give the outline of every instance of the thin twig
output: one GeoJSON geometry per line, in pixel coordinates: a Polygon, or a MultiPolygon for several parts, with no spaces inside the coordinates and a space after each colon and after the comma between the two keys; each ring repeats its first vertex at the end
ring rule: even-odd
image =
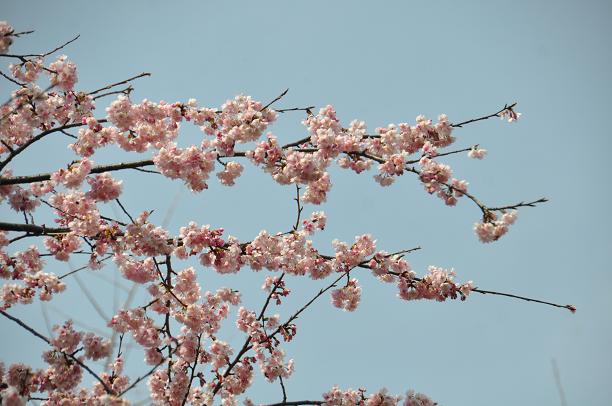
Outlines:
{"type": "MultiPolygon", "coordinates": [[[[121,163],[106,165],[102,165],[93,167],[89,174],[97,173],[101,173],[126,169],[141,168],[139,167],[155,165],[154,164],[153,160],[143,160],[139,161],[136,161],[121,163]]],[[[51,178],[51,173],[45,173],[29,176],[21,176],[9,178],[0,178],[0,185],[6,185],[30,183],[48,180],[51,178]]],[[[0,169],[2,169],[1,164],[0,169]]]]}
{"type": "Polygon", "coordinates": [[[484,120],[486,120],[493,117],[500,117],[501,113],[507,110],[512,109],[518,104],[516,102],[508,106],[509,105],[504,105],[504,107],[495,113],[481,117],[469,120],[455,124],[451,124],[451,127],[460,128],[464,125],[484,120]]]}
{"type": "MultiPolygon", "coordinates": [[[[27,148],[34,143],[38,141],[44,137],[52,133],[76,127],[79,127],[85,125],[82,123],[74,123],[72,124],[68,124],[48,130],[44,131],[30,139],[22,145],[9,154],[7,158],[0,163],[0,171],[16,156],[23,152],[27,148]]],[[[100,123],[104,123],[108,121],[105,119],[96,120],[100,123]]],[[[0,182],[4,181],[7,178],[0,178],[0,182]]],[[[48,178],[41,180],[46,180],[50,179],[50,173],[48,178]]],[[[31,182],[35,182],[35,180],[31,182]]]]}
{"type": "Polygon", "coordinates": [[[139,78],[147,76],[151,76],[151,73],[145,72],[144,72],[137,75],[119,82],[114,83],[98,89],[87,93],[89,95],[94,95],[100,92],[111,89],[112,88],[123,84],[127,84],[129,82],[139,78]]]}
{"type": "Polygon", "coordinates": [[[315,106],[309,106],[307,107],[299,108],[299,107],[282,109],[273,110],[278,113],[283,113],[295,111],[304,111],[310,114],[311,114],[311,110],[315,108],[315,106]]]}
{"type": "Polygon", "coordinates": [[[122,204],[118,198],[116,199],[115,199],[118,204],[123,212],[126,214],[132,223],[133,224],[135,224],[135,222],[133,218],[125,208],[122,204]]]}
{"type": "Polygon", "coordinates": [[[289,89],[290,88],[287,88],[278,96],[277,97],[262,108],[261,107],[260,111],[264,111],[265,110],[273,104],[281,99],[288,93],[289,89]]]}
{"type": "Polygon", "coordinates": [[[559,308],[563,308],[569,310],[573,313],[577,312],[576,311],[576,307],[572,305],[562,305],[554,303],[526,297],[507,293],[485,290],[477,288],[475,288],[471,291],[483,294],[488,294],[508,297],[517,299],[529,302],[533,302],[547,305],[559,308]]]}
{"type": "MultiPolygon", "coordinates": [[[[60,280],[76,273],[82,270],[89,268],[89,265],[85,265],[83,266],[78,268],[62,275],[57,278],[60,279],[60,280]]],[[[113,255],[111,254],[104,258],[101,258],[103,259],[96,261],[99,263],[103,262],[113,257],[113,255]]]]}
{"type": "Polygon", "coordinates": [[[0,71],[0,75],[11,82],[21,87],[27,87],[27,85],[18,81],[2,72],[3,71],[0,71]]]}

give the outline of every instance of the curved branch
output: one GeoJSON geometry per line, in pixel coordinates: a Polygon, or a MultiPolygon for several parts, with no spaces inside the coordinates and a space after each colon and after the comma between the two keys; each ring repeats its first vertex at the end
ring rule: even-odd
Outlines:
{"type": "MultiPolygon", "coordinates": [[[[70,358],[74,361],[80,366],[84,369],[97,380],[98,380],[108,394],[114,394],[114,392],[97,374],[81,361],[76,357],[72,354],[57,349],[55,350],[59,352],[70,358]]],[[[35,336],[46,342],[48,344],[52,346],[51,341],[46,337],[39,333],[19,319],[10,315],[4,311],[0,309],[0,314],[9,319],[13,321],[22,327],[35,336]]]]}

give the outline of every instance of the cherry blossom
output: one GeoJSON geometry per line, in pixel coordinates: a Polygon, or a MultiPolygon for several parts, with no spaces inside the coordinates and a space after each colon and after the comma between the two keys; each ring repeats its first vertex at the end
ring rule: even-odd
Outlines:
{"type": "MultiPolygon", "coordinates": [[[[494,208],[478,200],[467,180],[462,180],[446,162],[446,155],[468,152],[468,158],[483,159],[487,151],[478,147],[448,150],[457,141],[455,130],[468,123],[496,117],[515,122],[520,116],[512,105],[487,116],[456,124],[442,113],[435,122],[420,114],[413,122],[392,123],[369,131],[365,122],[355,119],[344,125],[333,106],[275,110],[274,105],[286,92],[267,104],[247,95],[238,95],[218,107],[199,105],[196,99],[172,102],[131,99],[131,87],[117,91],[117,86],[150,74],[146,73],[93,91],[77,90],[77,66],[64,55],[50,56],[65,46],[46,54],[2,55],[13,60],[7,78],[17,86],[0,109],[0,201],[13,209],[14,218],[0,225],[0,313],[43,341],[43,370],[22,364],[0,365],[0,400],[7,405],[23,405],[35,394],[42,394],[43,404],[127,405],[126,393],[141,382],[147,382],[151,401],[156,404],[237,405],[259,375],[282,386],[283,404],[289,404],[284,381],[292,377],[296,363],[286,343],[301,336],[301,314],[322,296],[330,299],[332,306],[351,313],[357,309],[363,293],[358,281],[367,278],[395,286],[401,300],[466,300],[471,293],[505,294],[477,289],[472,281],[456,282],[454,270],[431,265],[420,277],[405,257],[417,248],[393,252],[381,250],[371,234],[358,234],[352,242],[332,241],[331,250],[318,242],[329,221],[323,210],[304,215],[305,204],[322,205],[330,197],[336,165],[359,174],[372,170],[374,181],[386,187],[404,177],[415,176],[428,194],[434,194],[450,206],[466,200],[484,215],[473,227],[479,239],[486,243],[498,240],[517,219],[517,209],[543,203],[546,199],[494,208]],[[191,192],[204,192],[213,171],[223,186],[234,186],[238,177],[254,167],[264,171],[278,184],[296,188],[297,217],[283,231],[260,229],[250,240],[235,237],[220,227],[191,221],[174,228],[155,224],[154,207],[136,211],[118,200],[125,191],[121,172],[128,168],[181,181],[191,192]],[[13,307],[48,300],[68,289],[73,273],[97,270],[110,263],[104,271],[117,272],[142,288],[144,301],[116,310],[106,325],[120,340],[110,340],[90,332],[76,330],[71,319],[55,327],[49,338],[12,315],[13,307]],[[65,167],[31,176],[14,174],[10,167],[24,149],[58,132],[73,137],[65,167]],[[208,277],[213,270],[221,281],[247,271],[260,272],[262,305],[254,308],[250,297],[231,287],[211,285],[208,277]],[[281,114],[291,111],[306,113],[302,138],[289,142],[269,131],[281,114]],[[124,371],[123,336],[141,349],[149,371],[133,381],[124,371]],[[309,277],[322,285],[294,314],[281,307],[306,292],[309,277]],[[87,264],[60,276],[46,271],[58,262],[75,260],[83,254],[87,264]],[[101,164],[111,147],[131,155],[144,154],[137,160],[101,164]],[[200,129],[196,141],[183,136],[182,129],[190,124],[200,129]],[[115,203],[130,221],[117,219],[115,203]],[[239,345],[227,327],[238,329],[239,345]],[[92,385],[83,384],[86,373],[93,378],[92,385]],[[111,365],[95,365],[104,358],[111,365]]],[[[409,391],[404,399],[383,389],[373,392],[333,387],[316,404],[330,405],[393,406],[428,406],[437,404],[424,395],[409,391]]],[[[7,22],[0,22],[0,53],[5,53],[18,36],[7,22]]],[[[576,312],[575,306],[537,301],[576,312]]]]}

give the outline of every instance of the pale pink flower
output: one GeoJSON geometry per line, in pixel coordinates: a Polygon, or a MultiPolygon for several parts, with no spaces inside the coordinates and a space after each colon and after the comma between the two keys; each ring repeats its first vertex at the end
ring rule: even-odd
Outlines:
{"type": "Polygon", "coordinates": [[[24,62],[17,64],[13,64],[9,65],[9,70],[10,68],[12,74],[15,78],[24,82],[35,82],[43,68],[43,60],[39,57],[35,57],[24,62]]]}
{"type": "Polygon", "coordinates": [[[335,307],[340,308],[346,311],[355,311],[360,301],[361,295],[361,288],[356,284],[358,283],[357,279],[353,278],[347,282],[347,285],[342,288],[338,289],[332,291],[332,302],[335,307]]]}
{"type": "Polygon", "coordinates": [[[310,203],[315,204],[320,204],[326,201],[326,196],[331,188],[331,182],[328,174],[324,173],[318,180],[311,182],[307,184],[306,192],[303,195],[303,200],[310,203]]]}
{"type": "Polygon", "coordinates": [[[437,404],[425,395],[420,393],[416,393],[411,390],[407,392],[405,402],[404,400],[403,406],[436,406],[437,404]]]}
{"type": "Polygon", "coordinates": [[[83,337],[83,344],[85,351],[85,356],[89,359],[96,360],[100,359],[109,355],[112,349],[110,340],[106,340],[91,333],[86,333],[83,337]]]}
{"type": "Polygon", "coordinates": [[[13,41],[12,36],[14,32],[13,27],[9,25],[6,21],[0,21],[0,53],[6,53],[13,41]]]}
{"type": "Polygon", "coordinates": [[[51,84],[58,87],[67,92],[73,89],[74,86],[77,81],[76,69],[76,65],[68,60],[66,55],[62,55],[54,62],[49,65],[49,69],[54,72],[51,75],[51,84]]]}
{"type": "Polygon", "coordinates": [[[87,158],[83,158],[83,159],[70,165],[68,169],[64,169],[62,168],[55,172],[51,176],[51,180],[56,183],[60,183],[69,188],[73,189],[79,187],[85,178],[91,171],[93,164],[94,163],[87,158]]]}
{"type": "Polygon", "coordinates": [[[522,114],[520,113],[515,112],[512,107],[508,107],[502,111],[499,116],[502,120],[505,119],[510,123],[518,120],[522,114]]]}
{"type": "Polygon", "coordinates": [[[231,186],[235,184],[235,179],[239,177],[243,170],[243,166],[237,162],[231,161],[226,163],[224,171],[218,173],[217,176],[222,184],[227,186],[231,186]]]}
{"type": "Polygon", "coordinates": [[[99,174],[93,177],[88,177],[87,181],[91,187],[91,191],[87,192],[87,196],[93,200],[106,202],[118,198],[122,191],[122,181],[117,181],[113,179],[109,173],[102,173],[104,174],[99,174]]]}
{"type": "Polygon", "coordinates": [[[29,190],[17,186],[12,187],[12,192],[9,197],[9,202],[11,206],[15,211],[24,212],[31,212],[40,205],[40,200],[34,196],[29,190]]]}
{"type": "Polygon", "coordinates": [[[486,149],[479,148],[478,146],[474,146],[468,153],[468,157],[475,159],[484,159],[487,153],[486,149]]]}
{"type": "Polygon", "coordinates": [[[71,232],[61,235],[57,235],[52,237],[48,237],[44,239],[44,244],[51,254],[53,254],[56,259],[62,261],[67,261],[71,253],[77,250],[81,244],[81,240],[75,233],[71,232]]]}
{"type": "Polygon", "coordinates": [[[75,351],[79,344],[82,338],[82,333],[78,332],[73,329],[73,323],[70,319],[61,326],[57,325],[53,327],[53,329],[57,336],[50,340],[52,345],[59,350],[67,353],[71,353],[75,351]]]}

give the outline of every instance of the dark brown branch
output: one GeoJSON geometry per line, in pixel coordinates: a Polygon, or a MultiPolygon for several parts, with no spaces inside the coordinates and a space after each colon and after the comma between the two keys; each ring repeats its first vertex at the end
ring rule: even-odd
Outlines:
{"type": "MultiPolygon", "coordinates": [[[[85,269],[89,268],[89,265],[85,265],[83,266],[78,268],[62,275],[57,278],[60,279],[60,280],[78,272],[85,269]]],[[[97,261],[99,263],[103,262],[113,257],[113,255],[111,254],[97,261]]]]}
{"type": "Polygon", "coordinates": [[[0,75],[11,82],[21,87],[26,87],[26,85],[5,74],[4,72],[0,71],[0,75]]]}
{"type": "MultiPolygon", "coordinates": [[[[73,123],[54,128],[46,131],[44,131],[30,139],[18,148],[11,152],[7,158],[0,163],[0,171],[16,156],[23,152],[27,148],[34,143],[38,141],[47,135],[55,132],[77,127],[85,125],[81,123],[73,123]]],[[[7,179],[0,179],[0,184],[17,184],[15,183],[1,183],[7,179]]],[[[97,122],[104,123],[108,121],[105,119],[101,119],[97,122]]],[[[41,180],[46,180],[50,179],[50,173],[48,178],[41,180]]],[[[23,183],[29,183],[27,182],[20,182],[23,183]]],[[[31,181],[35,182],[36,180],[31,181]]]]}
{"type": "Polygon", "coordinates": [[[129,82],[139,78],[147,76],[151,76],[151,74],[152,73],[144,72],[137,75],[119,82],[114,83],[98,89],[90,92],[89,91],[88,95],[94,95],[98,93],[103,91],[108,90],[114,87],[129,83],[129,82]]]}
{"type": "Polygon", "coordinates": [[[265,312],[269,304],[272,297],[276,291],[276,290],[285,276],[285,272],[283,272],[276,282],[275,282],[273,287],[267,297],[263,307],[262,308],[258,317],[257,320],[261,321],[263,318],[265,314],[265,312]]]}
{"type": "Polygon", "coordinates": [[[311,137],[309,136],[296,141],[286,144],[282,146],[282,149],[286,149],[291,147],[298,146],[307,142],[311,140],[311,137]]]}
{"type": "Polygon", "coordinates": [[[504,105],[504,107],[500,110],[495,113],[485,116],[469,120],[455,124],[451,124],[451,127],[460,128],[464,125],[484,120],[486,120],[493,117],[500,117],[501,113],[507,110],[512,109],[518,104],[516,102],[508,106],[509,105],[504,105]]]}
{"type": "Polygon", "coordinates": [[[298,229],[303,208],[301,205],[300,196],[300,188],[298,184],[296,182],[296,196],[295,200],[297,205],[297,211],[296,222],[292,229],[295,231],[299,230],[298,229]]]}
{"type": "Polygon", "coordinates": [[[131,85],[123,89],[109,92],[100,94],[92,98],[95,100],[108,96],[118,94],[122,94],[128,96],[134,89],[131,85]]]}
{"type": "Polygon", "coordinates": [[[290,88],[287,88],[278,96],[277,97],[262,108],[261,107],[260,111],[264,111],[265,110],[273,104],[281,99],[288,93],[289,89],[290,88]]]}
{"type": "Polygon", "coordinates": [[[308,113],[308,114],[312,114],[311,111],[311,110],[315,108],[315,106],[310,106],[301,108],[296,107],[294,108],[278,109],[274,111],[278,113],[283,113],[295,111],[304,111],[308,113]]]}
{"type": "MultiPolygon", "coordinates": [[[[143,160],[139,161],[136,161],[106,165],[94,166],[90,172],[91,174],[122,170],[125,169],[132,169],[154,165],[153,160],[143,160]]],[[[9,178],[0,178],[0,185],[6,185],[30,183],[48,180],[51,178],[51,173],[45,173],[29,176],[21,176],[9,178]]]]}
{"type": "Polygon", "coordinates": [[[279,380],[282,391],[283,397],[283,402],[284,404],[287,400],[286,388],[285,387],[282,376],[279,375],[279,380]]]}
{"type": "Polygon", "coordinates": [[[120,207],[124,214],[126,214],[132,223],[133,224],[135,224],[135,222],[133,218],[125,208],[122,204],[118,198],[117,197],[116,201],[120,207]]]}
{"type": "MultiPolygon", "coordinates": [[[[474,146],[467,148],[456,150],[451,151],[442,153],[438,153],[435,157],[431,157],[434,158],[441,157],[464,152],[468,152],[472,150],[473,148],[477,148],[478,144],[474,145],[474,146]]],[[[413,160],[409,160],[404,163],[409,165],[418,163],[422,157],[426,156],[428,155],[423,155],[421,158],[413,160]]]]}
{"type": "Polygon", "coordinates": [[[28,56],[38,56],[45,57],[50,55],[62,49],[73,42],[77,40],[80,36],[80,34],[78,34],[72,39],[53,49],[43,54],[39,55],[25,55],[28,56]]]}
{"type": "Polygon", "coordinates": [[[196,353],[192,369],[189,383],[187,386],[187,390],[183,399],[181,406],[183,406],[186,404],[191,387],[194,379],[196,375],[195,373],[198,362],[199,354],[200,353],[201,339],[202,334],[198,334],[198,341],[196,349],[196,353]]]}
{"type": "MultiPolygon", "coordinates": [[[[78,39],[81,35],[77,35],[76,37],[49,51],[41,54],[25,54],[21,55],[11,54],[0,54],[0,56],[19,59],[23,62],[27,62],[26,58],[31,57],[45,57],[50,55],[60,50],[78,39]]],[[[35,31],[27,31],[22,33],[19,33],[19,35],[24,34],[29,34],[35,31]]],[[[13,34],[14,36],[18,36],[18,34],[13,34]]]]}
{"type": "Polygon", "coordinates": [[[538,204],[540,203],[544,203],[549,201],[547,198],[543,197],[542,198],[535,200],[534,201],[525,203],[526,202],[521,202],[514,205],[503,206],[503,207],[488,208],[488,210],[493,211],[499,211],[515,209],[522,207],[534,207],[538,204]]]}
{"type": "MultiPolygon", "coordinates": [[[[158,363],[146,373],[138,378],[128,387],[117,396],[121,398],[124,394],[132,389],[139,383],[145,379],[157,370],[167,359],[168,358],[162,358],[162,360],[158,363]]],[[[173,349],[172,354],[178,350],[178,346],[173,349]]]]}
{"type": "Polygon", "coordinates": [[[475,288],[471,291],[483,294],[488,294],[508,297],[517,299],[529,302],[533,302],[547,305],[559,308],[564,308],[569,310],[573,313],[577,312],[576,311],[576,307],[572,305],[562,305],[550,302],[540,300],[526,297],[517,295],[499,292],[479,289],[480,288],[475,288]]]}
{"type": "MultiPolygon", "coordinates": [[[[58,349],[55,350],[59,352],[70,358],[80,366],[84,369],[97,380],[98,380],[108,394],[115,394],[102,379],[86,365],[72,354],[67,353],[58,349]]],[[[9,319],[13,321],[22,327],[35,336],[46,342],[48,344],[52,346],[51,341],[46,337],[39,333],[35,330],[23,322],[19,319],[10,315],[4,311],[0,309],[0,314],[9,319]]]]}
{"type": "Polygon", "coordinates": [[[323,401],[303,400],[299,401],[285,401],[277,403],[262,405],[263,406],[290,406],[311,405],[321,405],[325,402],[323,401]]]}
{"type": "Polygon", "coordinates": [[[57,228],[42,226],[31,224],[26,224],[12,223],[0,222],[0,230],[5,231],[10,231],[25,232],[34,234],[39,235],[46,235],[65,234],[71,230],[68,228],[57,228]]]}

